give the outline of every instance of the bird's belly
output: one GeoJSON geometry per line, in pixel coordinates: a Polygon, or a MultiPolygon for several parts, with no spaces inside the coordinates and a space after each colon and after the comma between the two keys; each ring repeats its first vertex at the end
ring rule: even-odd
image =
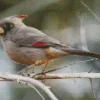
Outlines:
{"type": "Polygon", "coordinates": [[[34,56],[30,59],[26,57],[21,57],[9,55],[10,58],[17,63],[28,65],[30,65],[34,64],[39,65],[47,63],[50,59],[45,58],[41,58],[35,59],[33,58],[34,56]]]}
{"type": "Polygon", "coordinates": [[[17,50],[13,50],[9,52],[8,53],[9,57],[13,60],[18,63],[30,65],[33,64],[38,64],[38,65],[46,63],[49,59],[50,60],[46,55],[44,51],[40,49],[30,48],[23,48],[21,49],[20,47],[20,49],[16,51],[17,50]]]}

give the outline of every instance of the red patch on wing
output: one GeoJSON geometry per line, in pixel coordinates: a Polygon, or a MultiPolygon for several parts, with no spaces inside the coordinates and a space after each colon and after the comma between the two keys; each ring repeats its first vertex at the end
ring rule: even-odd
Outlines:
{"type": "Polygon", "coordinates": [[[16,17],[24,19],[25,17],[26,19],[27,15],[19,15],[16,17]]]}
{"type": "Polygon", "coordinates": [[[31,46],[38,47],[43,47],[47,46],[47,43],[43,42],[37,42],[35,43],[31,46]]]}

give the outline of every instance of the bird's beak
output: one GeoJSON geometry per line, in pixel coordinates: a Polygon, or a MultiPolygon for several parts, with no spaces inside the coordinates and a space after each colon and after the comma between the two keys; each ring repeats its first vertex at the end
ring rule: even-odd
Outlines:
{"type": "Polygon", "coordinates": [[[3,34],[4,32],[4,30],[1,26],[0,28],[0,34],[3,34]]]}
{"type": "Polygon", "coordinates": [[[23,20],[29,16],[25,15],[17,15],[16,17],[22,20],[23,20]]]}

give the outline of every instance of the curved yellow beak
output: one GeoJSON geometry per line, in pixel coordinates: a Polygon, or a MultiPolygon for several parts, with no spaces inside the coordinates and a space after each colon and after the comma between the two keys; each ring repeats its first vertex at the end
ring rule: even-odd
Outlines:
{"type": "Polygon", "coordinates": [[[4,32],[4,30],[1,26],[0,28],[0,34],[3,34],[4,32]]]}

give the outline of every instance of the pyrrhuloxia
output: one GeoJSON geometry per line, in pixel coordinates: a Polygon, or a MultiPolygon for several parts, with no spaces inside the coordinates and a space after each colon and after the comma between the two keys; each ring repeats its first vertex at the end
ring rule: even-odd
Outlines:
{"type": "Polygon", "coordinates": [[[53,38],[32,27],[29,27],[24,24],[23,21],[27,16],[25,15],[15,15],[17,16],[12,16],[5,18],[0,21],[0,36],[1,36],[4,47],[5,50],[10,58],[16,62],[23,64],[31,65],[33,64],[37,65],[46,64],[46,65],[42,72],[45,72],[46,69],[48,64],[51,60],[65,56],[72,55],[77,55],[88,56],[98,58],[100,58],[100,54],[93,53],[80,50],[74,49],[76,48],[72,48],[68,46],[67,46],[56,39],[53,38]]]}

